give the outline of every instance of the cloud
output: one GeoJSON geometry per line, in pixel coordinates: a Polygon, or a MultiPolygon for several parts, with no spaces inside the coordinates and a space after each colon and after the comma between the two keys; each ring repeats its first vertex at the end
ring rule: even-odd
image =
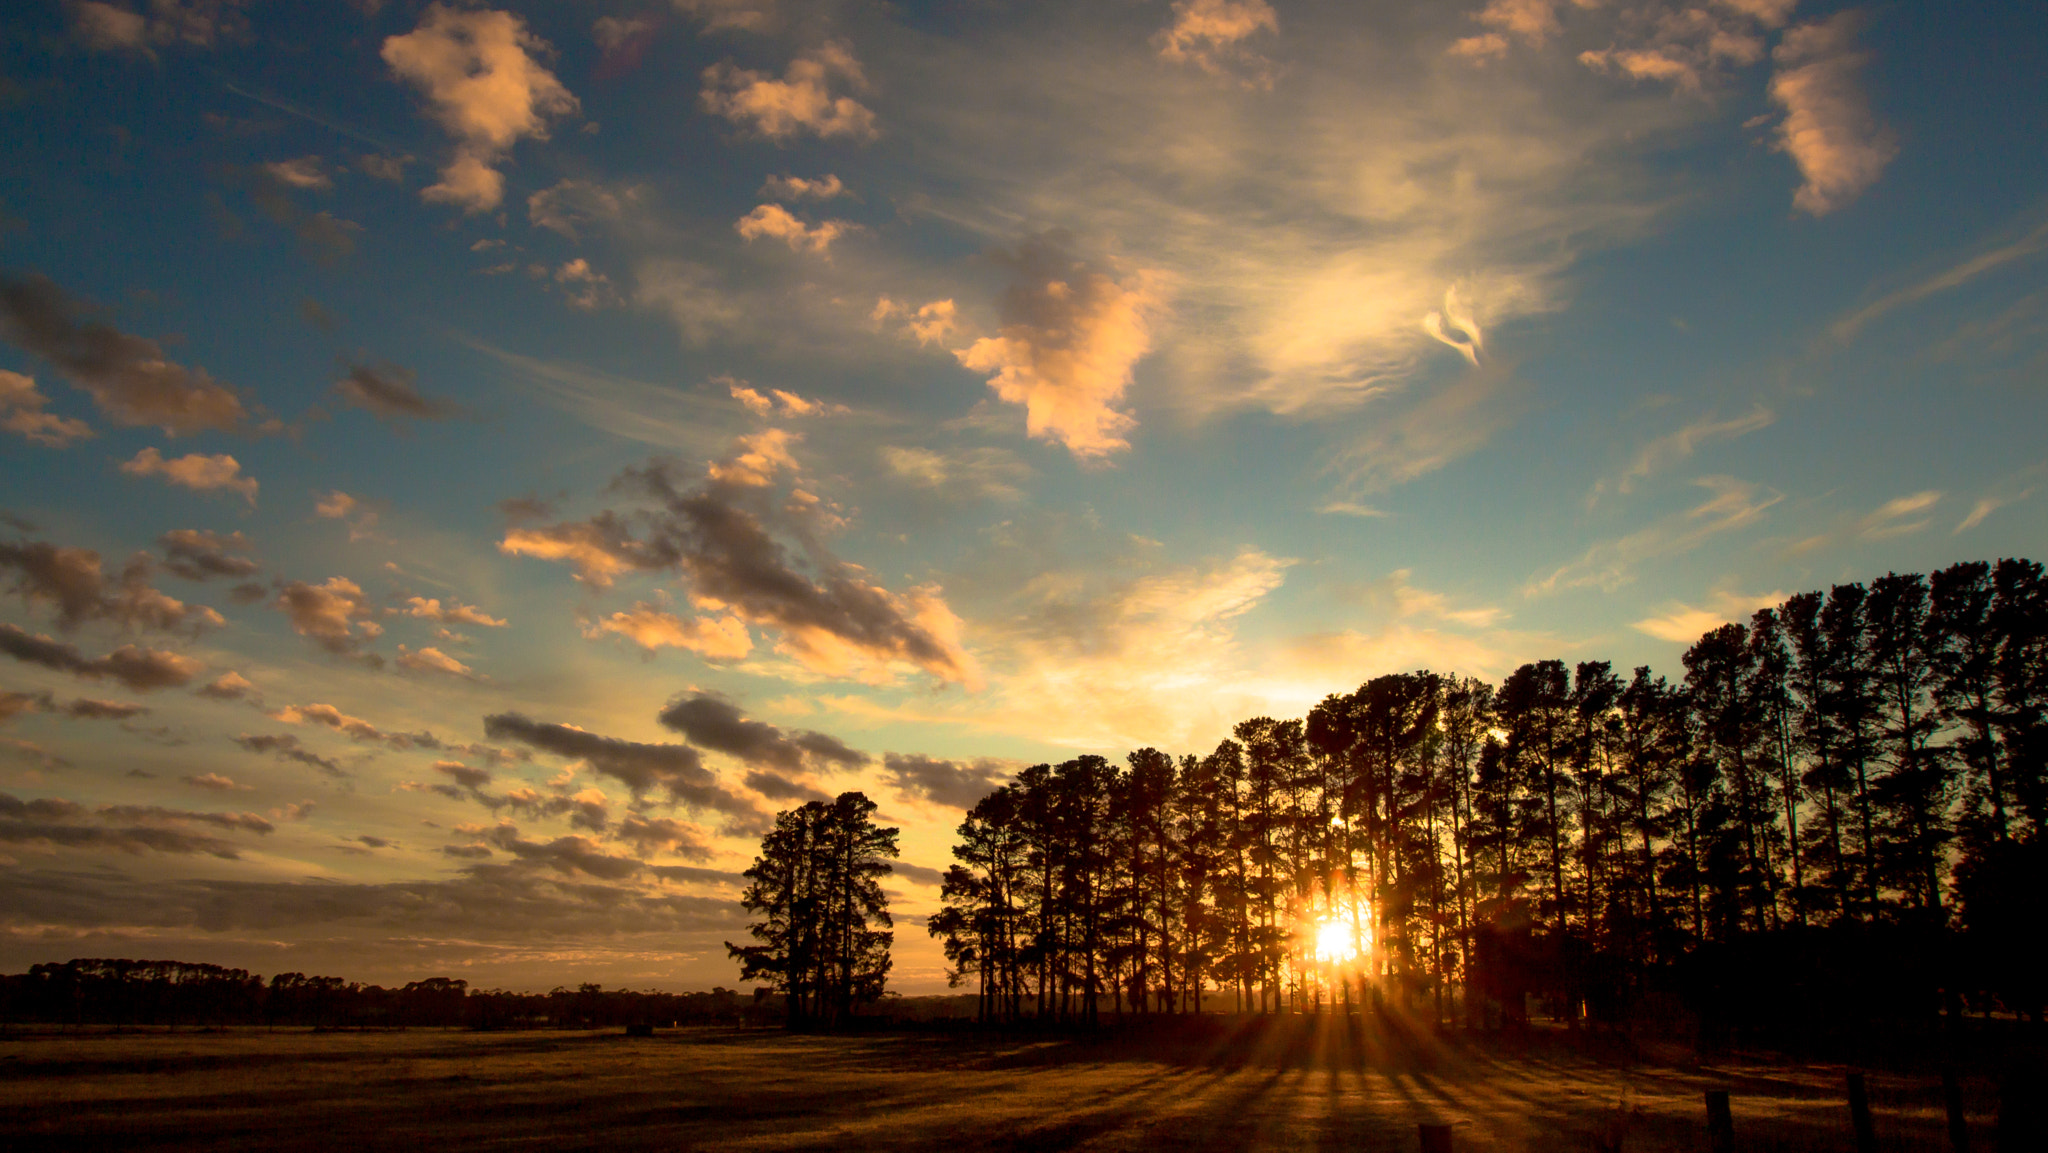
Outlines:
{"type": "Polygon", "coordinates": [[[616,303],[618,296],[608,277],[594,269],[586,259],[578,257],[564,263],[555,270],[553,277],[556,284],[564,288],[569,304],[580,311],[591,311],[616,303]]]}
{"type": "Polygon", "coordinates": [[[335,519],[347,521],[349,526],[349,540],[354,542],[373,538],[373,531],[380,518],[380,513],[359,498],[338,490],[334,490],[316,498],[315,515],[323,519],[335,519]]]}
{"type": "Polygon", "coordinates": [[[385,731],[368,721],[342,712],[334,706],[322,702],[303,705],[289,705],[266,714],[273,719],[292,725],[309,724],[328,728],[361,742],[384,744],[401,751],[415,748],[442,749],[444,744],[428,732],[410,733],[385,731]]]}
{"type": "Polygon", "coordinates": [[[497,547],[508,555],[566,561],[577,567],[577,579],[599,589],[609,588],[617,576],[626,572],[660,567],[663,562],[647,545],[633,539],[630,528],[619,515],[607,511],[584,521],[536,527],[510,527],[497,547]]]}
{"type": "Polygon", "coordinates": [[[675,10],[701,21],[706,32],[730,30],[764,31],[774,22],[774,0],[669,0],[675,10]]]}
{"type": "Polygon", "coordinates": [[[644,602],[637,602],[630,612],[616,612],[599,620],[585,635],[595,637],[606,632],[624,636],[651,653],[665,647],[685,649],[710,660],[739,660],[752,651],[752,640],[744,622],[734,616],[683,618],[644,602]]]}
{"type": "Polygon", "coordinates": [[[912,486],[954,498],[1016,500],[1022,497],[1020,485],[1034,476],[1033,470],[1009,451],[998,447],[980,447],[949,454],[919,447],[883,446],[879,452],[891,476],[912,486]]]}
{"type": "MultiPolygon", "coordinates": [[[[629,813],[621,821],[614,834],[618,839],[632,843],[641,854],[664,851],[695,859],[708,859],[715,854],[703,830],[697,826],[669,818],[654,817],[639,813],[629,813]]],[[[718,873],[705,877],[710,871],[685,867],[673,867],[667,875],[679,879],[702,879],[731,880],[732,874],[718,873]]]]}
{"type": "Polygon", "coordinates": [[[780,429],[771,428],[755,434],[738,437],[737,451],[723,460],[711,462],[706,472],[712,481],[723,484],[757,488],[771,485],[780,471],[798,471],[798,465],[790,451],[791,446],[801,441],[802,436],[780,429]]]}
{"type": "Polygon", "coordinates": [[[360,587],[347,578],[336,576],[319,585],[294,580],[285,586],[273,605],[285,614],[296,632],[312,640],[332,654],[358,656],[362,641],[380,636],[384,629],[373,619],[375,612],[360,587]]]}
{"type": "Polygon", "coordinates": [[[1425,618],[1453,623],[1471,628],[1486,628],[1500,623],[1508,614],[1497,606],[1455,607],[1449,595],[1419,587],[1413,583],[1412,571],[1404,568],[1393,571],[1383,578],[1356,584],[1334,586],[1334,591],[1341,599],[1383,610],[1396,619],[1425,618]]]}
{"type": "Polygon", "coordinates": [[[452,600],[444,607],[439,599],[414,596],[407,599],[403,614],[410,617],[431,620],[447,624],[457,624],[493,628],[507,628],[508,621],[491,617],[484,610],[452,600]]]}
{"type": "Polygon", "coordinates": [[[210,699],[223,700],[240,700],[251,696],[255,691],[254,684],[236,672],[229,671],[200,689],[197,694],[210,699]]]}
{"type": "Polygon", "coordinates": [[[469,790],[480,790],[491,783],[491,773],[486,769],[473,768],[457,761],[435,761],[431,767],[437,772],[449,777],[462,787],[469,790]]]}
{"type": "Polygon", "coordinates": [[[1999,509],[2029,498],[2038,490],[2044,477],[2048,477],[2048,463],[2040,463],[2021,470],[2001,481],[1973,504],[1971,510],[1955,528],[1952,534],[1959,534],[1975,527],[1999,509]]]}
{"type": "Polygon", "coordinates": [[[638,859],[608,855],[593,841],[578,835],[562,836],[546,843],[521,839],[515,826],[500,825],[484,838],[490,845],[512,854],[521,865],[545,868],[567,875],[582,874],[606,880],[618,880],[637,874],[644,866],[638,859]]]}
{"type": "Polygon", "coordinates": [[[1359,495],[1385,491],[1442,468],[1478,450],[1520,414],[1519,383],[1508,365],[1491,362],[1466,372],[1449,385],[1431,391],[1401,411],[1383,416],[1333,452],[1327,468],[1339,475],[1346,490],[1359,495]]]}
{"type": "Polygon", "coordinates": [[[1383,510],[1354,501],[1335,500],[1325,503],[1316,510],[1319,514],[1351,516],[1366,519],[1380,519],[1389,517],[1391,514],[1383,510]]]}
{"type": "Polygon", "coordinates": [[[1596,494],[1610,487],[1624,495],[1632,492],[1638,482],[1690,458],[1701,444],[1723,439],[1732,439],[1769,426],[1777,419],[1770,409],[1758,404],[1749,413],[1723,421],[1709,417],[1698,420],[1666,435],[1654,439],[1643,446],[1617,480],[1600,482],[1595,489],[1596,494]]]}
{"type": "Polygon", "coordinates": [[[783,634],[777,648],[814,671],[829,675],[887,679],[892,665],[906,663],[943,680],[978,685],[979,673],[958,640],[959,623],[936,587],[922,586],[899,596],[869,581],[864,571],[836,560],[806,529],[802,515],[774,502],[767,488],[712,479],[688,489],[679,487],[664,466],[653,465],[621,474],[617,488],[643,490],[662,504],[662,510],[645,515],[649,539],[636,539],[626,519],[608,510],[586,522],[508,530],[501,551],[572,561],[583,581],[605,588],[618,573],[676,569],[689,580],[691,601],[703,612],[726,612],[747,624],[776,628],[783,634]],[[799,569],[774,529],[796,536],[815,576],[799,569]]]}
{"type": "Polygon", "coordinates": [[[909,796],[964,810],[970,808],[1003,784],[1007,778],[1006,763],[993,758],[982,758],[972,761],[952,761],[916,754],[886,753],[883,759],[883,768],[892,786],[909,796]]]}
{"type": "Polygon", "coordinates": [[[134,703],[103,700],[91,698],[77,698],[63,706],[62,713],[75,719],[99,720],[104,719],[122,720],[151,712],[149,707],[134,703]]]}
{"type": "Polygon", "coordinates": [[[773,801],[804,803],[813,801],[830,802],[834,796],[807,780],[793,779],[771,770],[755,769],[744,774],[743,782],[747,787],[773,801]]]}
{"type": "Polygon", "coordinates": [[[1683,554],[1719,535],[1747,527],[1759,521],[1767,510],[1781,501],[1782,495],[1756,484],[1729,477],[1704,477],[1693,482],[1711,495],[1694,508],[1663,517],[1645,528],[1619,538],[1594,544],[1579,558],[1524,586],[1524,595],[1537,596],[1568,589],[1594,587],[1610,592],[1632,580],[1634,567],[1650,559],[1683,554]]]}
{"type": "Polygon", "coordinates": [[[291,734],[273,734],[251,735],[246,733],[232,739],[234,743],[251,752],[270,755],[277,759],[307,765],[331,777],[339,778],[349,776],[334,760],[314,753],[303,746],[297,737],[291,734]]]}
{"type": "Polygon", "coordinates": [[[549,119],[577,111],[578,101],[535,56],[551,53],[549,45],[529,31],[520,16],[504,11],[458,9],[434,2],[413,32],[385,39],[380,56],[398,79],[411,84],[426,97],[430,113],[456,141],[456,150],[439,183],[422,191],[423,199],[457,205],[472,213],[494,210],[503,200],[503,176],[492,166],[522,138],[547,138],[549,119]]]}
{"type": "Polygon", "coordinates": [[[1922,531],[1932,524],[1931,510],[1942,500],[1944,493],[1938,490],[1924,490],[1888,500],[1864,516],[1838,522],[1834,528],[1802,539],[1788,546],[1784,552],[1787,557],[1797,557],[1858,542],[1885,540],[1922,531]]]}
{"type": "Polygon", "coordinates": [[[1245,42],[1261,32],[1278,35],[1278,17],[1266,0],[1174,0],[1172,23],[1158,35],[1161,56],[1170,61],[1193,63],[1212,73],[1222,73],[1229,64],[1247,66],[1254,75],[1249,82],[1257,86],[1270,86],[1270,63],[1247,47],[1245,42]]]}
{"type": "Polygon", "coordinates": [[[1442,312],[1432,310],[1423,317],[1422,328],[1434,339],[1458,351],[1474,367],[1478,367],[1484,344],[1483,334],[1477,322],[1458,300],[1456,286],[1446,289],[1442,312]],[[1454,336],[1446,329],[1456,329],[1459,336],[1454,336]]]}
{"type": "Polygon", "coordinates": [[[50,399],[39,391],[34,380],[26,375],[0,369],[0,429],[46,447],[65,448],[74,440],[91,438],[95,435],[91,427],[82,421],[43,411],[50,399]]]}
{"type": "Polygon", "coordinates": [[[151,712],[147,706],[132,703],[78,697],[60,706],[48,690],[32,692],[0,691],[0,725],[25,712],[49,712],[83,720],[124,720],[151,712]]]}
{"type": "Polygon", "coordinates": [[[1830,328],[1830,333],[1837,341],[1845,343],[1853,338],[1870,322],[1902,306],[1954,289],[2006,264],[2035,254],[2048,247],[2048,224],[2042,224],[2018,240],[1983,251],[1932,277],[1887,295],[1836,322],[1830,328]]]}
{"type": "Polygon", "coordinates": [[[823,138],[847,137],[859,141],[873,140],[878,134],[874,113],[849,95],[832,96],[831,83],[835,76],[857,90],[865,88],[865,77],[849,46],[832,41],[812,53],[794,59],[781,80],[724,61],[705,70],[700,100],[707,111],[777,142],[786,142],[807,133],[823,138]]]}
{"type": "Polygon", "coordinates": [[[1791,156],[1803,179],[1794,197],[1794,207],[1816,217],[1847,205],[1874,184],[1899,151],[1895,135],[1876,119],[1859,84],[1859,74],[1868,57],[1853,46],[1862,22],[1861,14],[1852,10],[1787,30],[1773,53],[1775,70],[1768,87],[1770,98],[1786,111],[1777,133],[1779,147],[1791,156]]]}
{"type": "Polygon", "coordinates": [[[365,154],[358,157],[358,167],[365,174],[374,179],[395,183],[403,180],[406,166],[415,159],[409,155],[365,154]]]}
{"type": "Polygon", "coordinates": [[[154,47],[179,46],[209,49],[221,40],[245,36],[249,22],[240,12],[242,0],[150,0],[146,15],[123,5],[95,0],[67,0],[64,6],[73,38],[91,52],[131,52],[153,57],[154,47]]]}
{"type": "Polygon", "coordinates": [[[256,502],[259,484],[255,478],[240,475],[240,463],[228,454],[190,454],[167,461],[155,447],[145,447],[132,459],[121,464],[120,469],[124,474],[140,477],[159,476],[169,483],[198,492],[231,491],[239,493],[253,507],[256,502]]]}
{"type": "Polygon", "coordinates": [[[792,251],[806,251],[825,254],[832,243],[855,226],[839,220],[828,220],[814,227],[809,226],[778,204],[766,203],[756,207],[734,224],[736,232],[748,242],[763,236],[784,241],[792,251]]]}
{"type": "Polygon", "coordinates": [[[674,803],[723,813],[747,823],[758,821],[763,815],[753,803],[727,789],[702,763],[700,753],[686,745],[637,743],[604,736],[567,725],[538,722],[513,711],[484,717],[485,734],[494,739],[515,741],[557,756],[585,760],[597,772],[625,783],[637,798],[659,789],[674,803]]]}
{"type": "Polygon", "coordinates": [[[252,786],[241,784],[222,774],[210,772],[204,774],[183,776],[179,778],[181,782],[195,788],[213,792],[254,791],[252,786]]]}
{"type": "Polygon", "coordinates": [[[49,845],[77,849],[112,849],[128,853],[201,854],[232,860],[240,858],[235,846],[211,834],[192,831],[184,826],[203,824],[234,831],[269,833],[273,827],[256,814],[190,813],[156,807],[105,806],[95,814],[104,822],[130,821],[134,823],[110,828],[89,825],[84,807],[72,802],[53,798],[24,800],[0,792],[0,843],[49,845]]]}
{"type": "Polygon", "coordinates": [[[1136,363],[1151,349],[1150,320],[1161,306],[1157,276],[1143,271],[1121,281],[1068,254],[1060,238],[1044,234],[997,258],[1016,277],[1002,299],[1000,336],[982,338],[954,354],[965,368],[990,375],[989,385],[1003,401],[1024,406],[1029,436],[1061,443],[1082,460],[1099,460],[1130,447],[1123,436],[1136,422],[1118,408],[1136,363]]]}
{"type": "Polygon", "coordinates": [[[727,383],[730,395],[757,416],[768,417],[779,412],[782,416],[843,415],[850,411],[845,405],[810,400],[783,389],[770,389],[767,395],[732,377],[714,378],[713,383],[727,383]]]}
{"type": "Polygon", "coordinates": [[[92,680],[112,678],[131,690],[140,692],[185,685],[205,667],[198,660],[167,651],[127,645],[98,658],[85,658],[75,647],[41,635],[28,633],[14,625],[0,623],[0,652],[21,661],[92,680]]]}
{"type": "Polygon", "coordinates": [[[0,337],[50,362],[67,380],[90,395],[102,414],[120,425],[157,427],[171,437],[209,429],[231,430],[241,426],[248,414],[233,392],[214,381],[202,370],[188,369],[169,361],[158,342],[128,334],[100,321],[80,322],[76,315],[89,311],[88,306],[67,296],[52,280],[37,273],[24,276],[0,275],[0,337]]]}
{"type": "Polygon", "coordinates": [[[396,661],[399,666],[413,671],[443,674],[467,680],[483,679],[469,666],[434,647],[423,647],[412,651],[401,643],[396,661]]]}
{"type": "Polygon", "coordinates": [[[334,392],[348,405],[362,409],[381,419],[392,420],[403,418],[426,420],[444,419],[460,411],[455,405],[423,396],[416,388],[414,372],[397,365],[367,366],[356,363],[334,387],[334,392]]]}
{"type": "Polygon", "coordinates": [[[207,530],[178,529],[169,531],[158,539],[164,554],[164,567],[173,574],[189,580],[203,581],[218,577],[230,579],[246,579],[260,571],[261,565],[250,557],[232,554],[245,553],[250,547],[250,541],[239,531],[223,534],[207,530]]]}
{"type": "Polygon", "coordinates": [[[565,179],[547,189],[530,194],[527,203],[529,221],[533,226],[553,230],[573,242],[581,239],[579,229],[595,221],[616,221],[621,217],[626,206],[639,198],[638,188],[614,191],[594,182],[565,179]]]}
{"type": "Polygon", "coordinates": [[[0,542],[0,570],[12,570],[17,576],[12,589],[29,603],[55,606],[60,629],[68,632],[87,620],[111,620],[125,627],[173,631],[219,628],[227,623],[217,611],[205,606],[187,604],[151,586],[152,565],[146,554],[138,554],[127,562],[112,587],[105,578],[99,554],[94,550],[57,546],[43,541],[0,542]]]}
{"type": "Polygon", "coordinates": [[[878,325],[898,316],[905,320],[902,332],[917,340],[920,345],[942,344],[958,327],[958,311],[953,299],[932,300],[913,310],[907,305],[897,303],[886,295],[880,297],[869,318],[878,325]]]}
{"type": "Polygon", "coordinates": [[[1237,640],[1240,620],[1265,602],[1295,562],[1248,546],[1231,555],[1178,565],[1151,564],[1141,556],[1116,562],[1094,559],[1065,568],[1046,568],[1035,538],[991,541],[985,564],[1032,575],[1002,601],[1005,612],[984,614],[978,630],[995,674],[991,700],[974,702],[972,712],[937,714],[999,731],[1028,733],[1039,741],[1090,748],[1185,743],[1204,731],[1228,728],[1230,714],[1251,715],[1268,707],[1237,640]]]}
{"type": "Polygon", "coordinates": [[[180,935],[193,948],[253,933],[268,941],[286,936],[330,942],[334,951],[321,966],[344,967],[353,959],[359,964],[389,942],[404,941],[409,953],[426,944],[453,947],[462,942],[523,952],[536,946],[569,947],[583,957],[593,941],[629,941],[634,949],[673,950],[678,934],[739,935],[747,918],[735,899],[638,890],[573,871],[478,861],[453,878],[364,883],[328,879],[290,881],[128,876],[112,870],[18,870],[15,884],[0,888],[0,925],[15,933],[29,926],[164,939],[180,935]]]}
{"type": "Polygon", "coordinates": [[[1646,634],[1669,642],[1689,645],[1706,633],[1727,624],[1746,620],[1757,610],[1778,605],[1786,598],[1782,590],[1747,596],[1731,592],[1716,592],[1707,607],[1697,607],[1681,602],[1669,602],[1658,615],[1633,622],[1631,627],[1646,634]]]}
{"type": "Polygon", "coordinates": [[[659,714],[657,720],[698,747],[727,754],[750,766],[791,773],[857,770],[868,763],[868,756],[823,733],[807,730],[785,730],[766,722],[746,719],[734,703],[712,694],[697,692],[672,700],[659,714]]]}
{"type": "Polygon", "coordinates": [[[330,191],[333,186],[318,157],[310,156],[293,160],[263,164],[241,173],[248,181],[250,199],[268,218],[293,231],[315,261],[330,265],[353,254],[361,226],[325,211],[312,212],[302,207],[294,197],[301,193],[330,191]]]}
{"type": "Polygon", "coordinates": [[[830,200],[849,193],[847,188],[837,175],[828,174],[822,177],[808,178],[784,175],[768,177],[760,191],[760,195],[790,201],[809,199],[821,201],[830,200]]]}

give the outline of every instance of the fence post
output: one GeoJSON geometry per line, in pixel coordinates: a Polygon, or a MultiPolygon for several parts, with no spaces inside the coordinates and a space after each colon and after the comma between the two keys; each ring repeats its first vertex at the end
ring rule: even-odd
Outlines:
{"type": "Polygon", "coordinates": [[[1864,1075],[1860,1072],[1849,1072],[1847,1076],[1847,1088],[1848,1102],[1857,1153],[1877,1153],[1877,1143],[1874,1125],[1870,1111],[1864,1075]]]}
{"type": "Polygon", "coordinates": [[[1442,1124],[1420,1123],[1418,1127],[1419,1133],[1421,1153],[1453,1153],[1451,1124],[1442,1124]]]}
{"type": "Polygon", "coordinates": [[[1948,1124],[1949,1138],[1953,1153],[1968,1153],[1970,1148],[1967,1117],[1958,1075],[1952,1067],[1943,1070],[1943,1092],[1948,1124]]]}
{"type": "Polygon", "coordinates": [[[1734,1139],[1729,1090],[1707,1090],[1705,1095],[1710,1153],[1734,1153],[1734,1139]]]}

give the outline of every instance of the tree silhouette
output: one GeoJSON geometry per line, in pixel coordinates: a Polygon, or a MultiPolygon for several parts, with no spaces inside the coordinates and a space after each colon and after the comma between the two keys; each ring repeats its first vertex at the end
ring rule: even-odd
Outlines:
{"type": "Polygon", "coordinates": [[[879,879],[893,871],[887,860],[898,855],[896,828],[878,828],[871,819],[877,805],[860,792],[846,792],[829,804],[817,800],[778,815],[775,826],[763,837],[761,855],[748,870],[742,905],[758,918],[748,929],[759,944],[743,946],[727,942],[727,950],[742,965],[741,980],[761,980],[788,996],[788,1022],[836,1025],[851,1016],[857,1006],[881,997],[890,966],[891,920],[879,879]]]}
{"type": "Polygon", "coordinates": [[[1121,768],[1097,756],[1029,768],[969,812],[930,932],[943,940],[955,982],[979,976],[984,1017],[1094,1020],[1102,1008],[1138,1014],[1200,1009],[1205,991],[1227,994],[1234,1009],[1273,1012],[1384,997],[1470,1024],[1521,1019],[1525,994],[1539,994],[1561,1020],[1611,1019],[1647,995],[1678,990],[1710,1017],[1777,1002],[1762,973],[1800,971],[1814,1014],[1899,1016],[1941,999],[1897,995],[1897,982],[1934,982],[1949,997],[2039,1016],[2046,981],[2024,959],[2041,954],[2043,826],[2048,822],[2048,583],[2034,561],[2001,560],[1808,592],[1706,633],[1684,653],[1681,684],[1638,668],[1624,681],[1607,662],[1532,661],[1494,684],[1424,671],[1385,675],[1321,702],[1301,720],[1251,717],[1205,757],[1137,749],[1121,768]],[[1359,957],[1331,956],[1331,935],[1349,932],[1359,957]],[[1910,959],[1965,956],[1947,968],[1910,959]]]}

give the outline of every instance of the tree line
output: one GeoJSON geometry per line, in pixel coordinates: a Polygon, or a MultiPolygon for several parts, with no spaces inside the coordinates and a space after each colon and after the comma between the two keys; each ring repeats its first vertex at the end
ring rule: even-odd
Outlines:
{"type": "Polygon", "coordinates": [[[471,989],[465,980],[434,977],[391,988],[293,972],[264,977],[243,969],[180,961],[85,958],[33,966],[25,973],[0,976],[0,1020],[26,1023],[144,1025],[271,1025],[339,1028],[442,1027],[497,1028],[567,1027],[589,1028],[648,1023],[741,1023],[781,1016],[773,1007],[727,989],[681,994],[604,989],[595,983],[534,993],[471,989]]]}
{"type": "Polygon", "coordinates": [[[1121,766],[1097,755],[1027,768],[968,812],[929,932],[942,941],[954,984],[974,980],[985,1019],[1192,1012],[1215,1002],[1247,1012],[1393,1001],[1442,1022],[1515,1023],[1533,997],[1564,1020],[1637,1018],[1674,1003],[1706,1018],[1831,1025],[1999,1008],[2040,1020],[2044,982],[2041,887],[2048,882],[2048,586],[2039,563],[2011,558],[1806,592],[1700,636],[1675,683],[1643,666],[1619,676],[1607,661],[1526,663],[1499,683],[1426,671],[1380,676],[1293,719],[1249,718],[1206,755],[1132,751],[1121,766]]]}

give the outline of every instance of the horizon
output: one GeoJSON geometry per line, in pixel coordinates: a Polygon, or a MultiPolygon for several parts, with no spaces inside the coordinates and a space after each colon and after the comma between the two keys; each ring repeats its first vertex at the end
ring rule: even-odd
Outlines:
{"type": "Polygon", "coordinates": [[[1497,0],[1456,8],[1215,0],[988,9],[742,0],[554,5],[64,3],[27,5],[0,23],[0,113],[13,127],[0,210],[0,649],[0,970],[79,957],[154,957],[396,985],[437,975],[484,987],[738,988],[739,880],[778,810],[858,789],[901,834],[892,992],[955,996],[925,926],[965,810],[1024,766],[1142,748],[1202,755],[1248,716],[1294,717],[1379,675],[1426,669],[1498,681],[1526,662],[1604,660],[1681,679],[1680,655],[1705,632],[1811,589],[2048,551],[2048,223],[2044,30],[2015,12],[1724,0],[1694,8],[1497,0]]]}

